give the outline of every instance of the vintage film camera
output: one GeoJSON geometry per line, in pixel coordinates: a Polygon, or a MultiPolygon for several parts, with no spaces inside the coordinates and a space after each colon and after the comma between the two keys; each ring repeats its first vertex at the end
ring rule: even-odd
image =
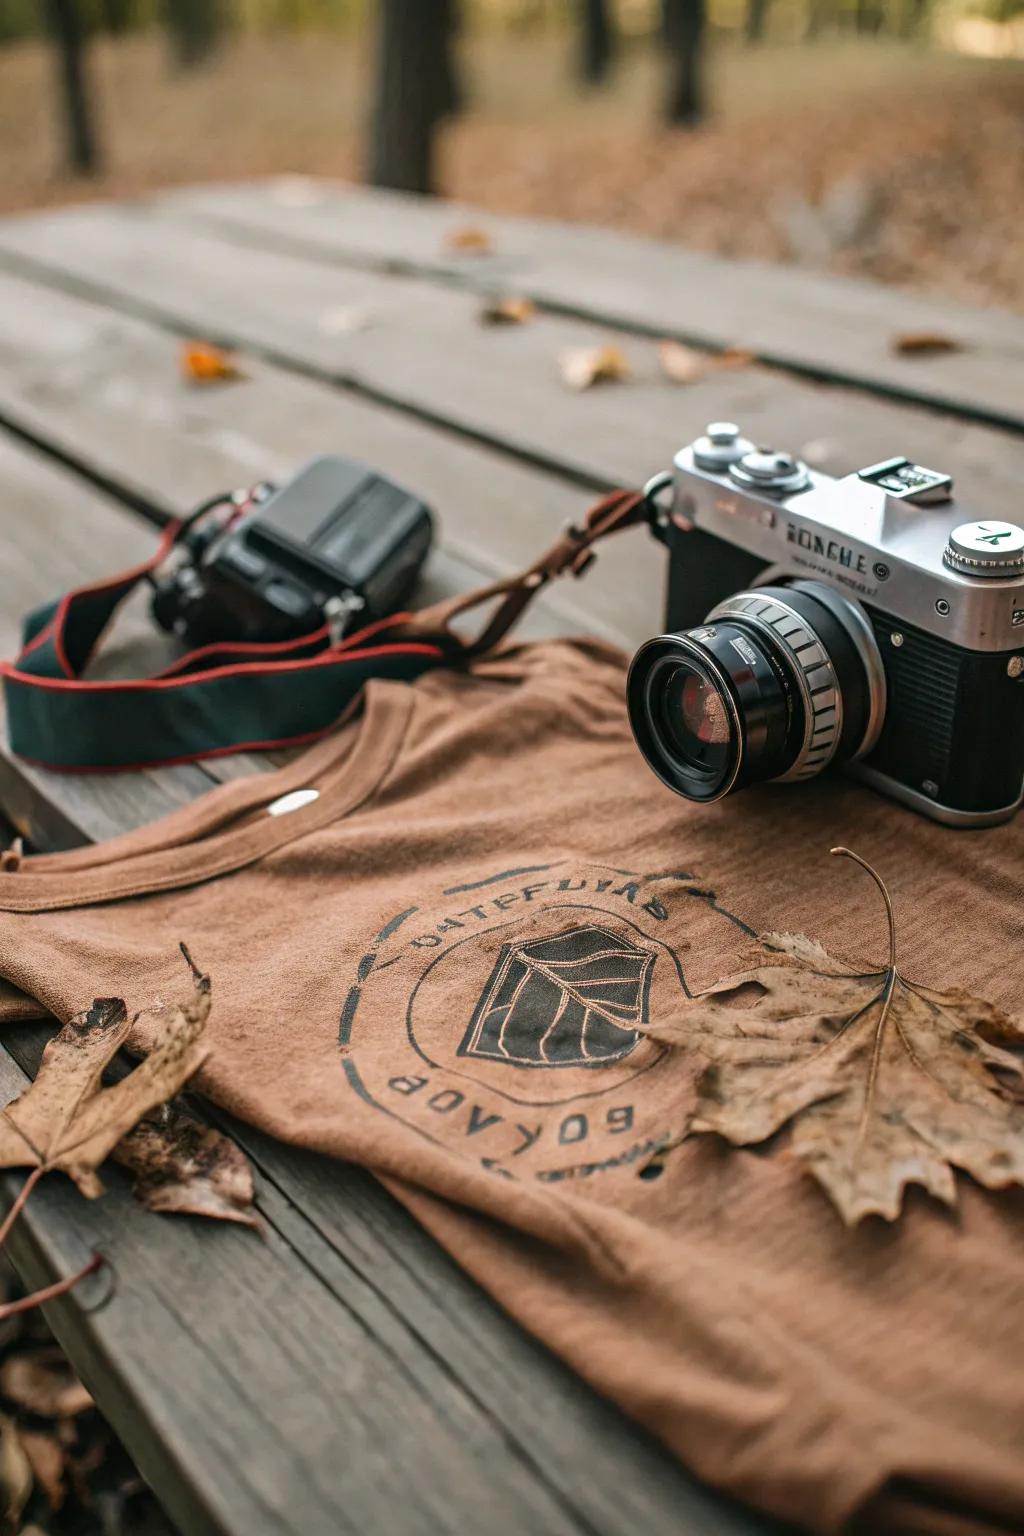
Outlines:
{"type": "Polygon", "coordinates": [[[433,522],[429,509],[412,494],[361,465],[339,457],[323,456],[313,459],[280,489],[264,485],[234,498],[219,498],[196,511],[183,531],[184,562],[153,581],[152,611],[157,624],[195,645],[223,642],[274,642],[300,638],[328,624],[338,639],[356,623],[360,628],[400,608],[419,575],[431,546],[433,522]]]}
{"type": "Polygon", "coordinates": [[[805,780],[837,762],[880,791],[936,820],[957,827],[985,827],[1011,818],[1024,796],[1024,527],[989,518],[975,521],[953,501],[951,478],[898,457],[836,480],[779,451],[753,446],[732,423],[715,423],[676,456],[674,474],[655,477],[648,487],[654,531],[670,550],[666,634],[645,643],[631,665],[628,688],[631,723],[640,749],[663,782],[686,798],[709,803],[754,782],[805,780]]]}

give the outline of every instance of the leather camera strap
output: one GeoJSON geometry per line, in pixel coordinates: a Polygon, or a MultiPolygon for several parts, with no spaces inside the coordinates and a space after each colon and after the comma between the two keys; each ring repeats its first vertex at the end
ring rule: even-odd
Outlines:
{"type": "Polygon", "coordinates": [[[610,533],[643,520],[647,507],[642,494],[615,490],[594,505],[581,526],[571,526],[539,560],[520,574],[415,613],[392,615],[338,642],[326,625],[302,638],[278,643],[221,643],[194,650],[150,678],[88,681],[82,676],[120,606],[166,560],[182,531],[181,523],[168,526],[152,559],[103,582],[79,588],[28,615],[23,624],[22,649],[15,662],[0,663],[11,748],[18,756],[57,771],[107,771],[167,765],[245,750],[261,750],[310,742],[330,730],[369,678],[410,681],[435,666],[461,664],[492,648],[509,630],[537,590],[562,573],[581,574],[593,558],[592,545],[610,533]],[[451,628],[452,621],[491,601],[496,605],[476,637],[468,640],[451,628]]]}

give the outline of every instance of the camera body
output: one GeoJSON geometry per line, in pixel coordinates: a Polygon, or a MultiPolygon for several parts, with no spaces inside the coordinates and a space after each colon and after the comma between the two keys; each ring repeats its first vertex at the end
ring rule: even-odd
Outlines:
{"type": "Polygon", "coordinates": [[[168,574],[155,580],[151,609],[158,625],[197,646],[222,642],[278,642],[301,638],[329,623],[338,639],[356,618],[360,628],[400,608],[421,572],[432,542],[433,519],[429,509],[414,495],[358,463],[332,455],[314,458],[280,489],[263,486],[241,497],[228,521],[204,516],[184,537],[187,558],[168,574]]]}
{"type": "MultiPolygon", "coordinates": [[[[654,531],[670,552],[666,630],[688,631],[708,654],[714,685],[718,664],[711,653],[728,641],[730,669],[745,644],[735,625],[760,648],[763,639],[787,676],[797,710],[801,691],[809,708],[804,756],[787,771],[755,777],[805,778],[834,759],[881,792],[943,823],[967,828],[1009,820],[1024,797],[1024,529],[996,520],[976,520],[953,500],[950,477],[897,458],[837,479],[808,468],[789,454],[753,447],[732,423],[716,423],[675,457],[671,489],[663,476],[664,500],[651,498],[654,531]],[[836,687],[843,646],[858,654],[844,666],[859,679],[853,688],[836,687]],[[832,656],[833,672],[815,669],[820,641],[832,656]],[[842,644],[824,634],[834,617],[842,623],[842,644]],[[855,695],[856,726],[851,723],[850,692],[855,695]]],[[[637,686],[631,679],[631,710],[637,730],[637,686]]],[[[704,719],[704,740],[715,734],[715,716],[704,719]]]]}

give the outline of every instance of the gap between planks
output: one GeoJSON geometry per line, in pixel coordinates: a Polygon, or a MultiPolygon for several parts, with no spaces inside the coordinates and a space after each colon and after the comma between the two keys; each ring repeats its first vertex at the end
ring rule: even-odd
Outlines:
{"type": "Polygon", "coordinates": [[[515,290],[549,313],[598,321],[638,336],[668,337],[712,351],[747,344],[763,363],[803,379],[846,386],[1022,433],[1024,418],[1014,381],[1024,369],[1024,318],[808,268],[730,259],[616,231],[550,220],[514,218],[442,200],[375,191],[314,178],[280,178],[268,181],[171,190],[134,205],[166,219],[192,223],[248,248],[279,251],[309,261],[406,276],[485,293],[515,290]],[[950,334],[963,339],[963,354],[906,358],[890,351],[895,334],[908,332],[950,334]],[[444,252],[444,236],[463,223],[497,232],[494,250],[468,256],[444,252]],[[1002,355],[1007,376],[995,389],[990,364],[1002,355]],[[964,382],[964,370],[974,376],[974,396],[964,382]]]}

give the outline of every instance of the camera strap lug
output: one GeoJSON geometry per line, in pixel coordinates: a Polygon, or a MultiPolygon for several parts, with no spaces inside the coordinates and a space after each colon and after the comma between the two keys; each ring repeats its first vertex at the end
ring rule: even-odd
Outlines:
{"type": "Polygon", "coordinates": [[[323,604],[323,615],[328,631],[331,646],[336,647],[345,637],[351,621],[365,606],[364,599],[355,593],[345,593],[330,597],[323,604]]]}

